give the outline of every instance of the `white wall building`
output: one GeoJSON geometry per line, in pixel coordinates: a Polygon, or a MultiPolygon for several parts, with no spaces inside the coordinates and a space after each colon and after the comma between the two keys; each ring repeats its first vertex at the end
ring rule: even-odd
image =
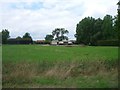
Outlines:
{"type": "Polygon", "coordinates": [[[51,45],[72,45],[74,43],[71,41],[65,40],[61,41],[53,40],[52,42],[51,40],[51,45]]]}
{"type": "Polygon", "coordinates": [[[58,43],[58,41],[57,40],[53,40],[52,42],[51,40],[51,45],[57,45],[58,43]]]}

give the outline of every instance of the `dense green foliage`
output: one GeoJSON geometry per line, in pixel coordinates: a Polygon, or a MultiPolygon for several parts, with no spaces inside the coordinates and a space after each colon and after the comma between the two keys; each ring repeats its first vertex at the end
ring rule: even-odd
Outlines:
{"type": "Polygon", "coordinates": [[[2,32],[2,43],[5,44],[7,43],[7,39],[11,36],[9,36],[9,31],[7,29],[3,29],[2,32]]]}
{"type": "Polygon", "coordinates": [[[23,36],[23,39],[31,39],[32,41],[32,38],[29,33],[25,33],[23,36]]]}
{"type": "Polygon", "coordinates": [[[77,43],[83,43],[87,45],[94,45],[98,44],[96,42],[99,40],[109,40],[118,39],[117,35],[118,31],[116,27],[117,27],[118,23],[117,25],[117,19],[116,17],[114,18],[111,17],[113,16],[107,15],[103,18],[103,20],[99,18],[97,19],[96,19],[92,17],[87,17],[83,19],[77,24],[76,31],[76,35],[75,35],[77,39],[77,43]]]}
{"type": "Polygon", "coordinates": [[[17,38],[13,39],[9,39],[7,40],[7,44],[32,44],[33,43],[32,39],[28,38],[17,38]]]}
{"type": "Polygon", "coordinates": [[[54,39],[60,41],[64,40],[68,40],[68,37],[63,34],[68,34],[70,32],[67,30],[64,29],[66,28],[57,28],[51,32],[53,33],[51,34],[56,38],[54,39]],[[56,36],[57,37],[55,37],[55,36],[56,36]]]}
{"type": "Polygon", "coordinates": [[[118,40],[99,40],[98,42],[97,40],[97,45],[102,46],[118,46],[119,44],[118,40]]]}
{"type": "Polygon", "coordinates": [[[48,41],[52,41],[54,37],[53,35],[48,35],[50,34],[46,35],[45,40],[48,41]]]}
{"type": "Polygon", "coordinates": [[[9,38],[10,36],[9,37],[9,32],[6,28],[5,30],[3,29],[1,33],[2,35],[2,44],[32,44],[33,42],[32,38],[29,33],[25,33],[22,38],[19,36],[16,38],[9,38]]]}

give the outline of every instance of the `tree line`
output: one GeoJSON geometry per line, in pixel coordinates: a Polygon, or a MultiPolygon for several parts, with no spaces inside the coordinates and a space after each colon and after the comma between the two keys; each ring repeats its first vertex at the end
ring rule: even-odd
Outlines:
{"type": "Polygon", "coordinates": [[[10,32],[7,30],[9,29],[3,29],[1,33],[0,31],[0,34],[3,34],[1,35],[2,39],[2,44],[32,44],[33,42],[32,38],[28,32],[23,35],[23,37],[21,37],[19,36],[14,39],[10,38],[10,34],[9,36],[10,32]]]}
{"type": "MultiPolygon", "coordinates": [[[[1,33],[0,31],[0,34],[2,34],[2,44],[33,44],[33,40],[31,36],[30,37],[30,33],[26,32],[23,36],[24,37],[17,36],[19,37],[13,38],[15,39],[10,38],[10,31],[9,33],[8,29],[3,29],[1,33]]],[[[41,42],[46,44],[47,42],[47,44],[51,42],[52,40],[56,40],[60,41],[64,40],[68,40],[68,37],[64,35],[69,33],[69,31],[64,28],[54,28],[56,29],[52,31],[52,34],[47,34],[45,38],[45,42],[41,42]]]]}
{"type": "Polygon", "coordinates": [[[54,28],[56,29],[52,31],[52,34],[50,34],[46,35],[45,40],[48,41],[56,40],[60,41],[64,40],[68,40],[68,37],[64,35],[69,33],[69,31],[64,28],[54,28]]]}
{"type": "MultiPolygon", "coordinates": [[[[114,46],[118,45],[118,16],[113,17],[110,15],[105,15],[103,19],[99,18],[96,19],[92,17],[86,17],[79,22],[76,26],[76,32],[75,36],[76,38],[76,42],[77,44],[94,45],[116,45],[114,46]]],[[[64,28],[56,28],[50,33],[52,34],[47,34],[45,37],[45,41],[50,42],[53,40],[57,40],[60,41],[64,40],[68,40],[67,34],[70,32],[64,28]]],[[[22,44],[27,44],[31,43],[32,45],[33,41],[33,40],[29,33],[28,32],[24,34],[23,37],[18,36],[16,39],[16,43],[14,40],[15,43],[22,44]]],[[[3,29],[1,33],[0,31],[0,36],[2,33],[2,42],[3,44],[7,44],[8,42],[11,43],[9,42],[13,43],[10,40],[9,31],[7,29],[3,29]],[[8,40],[9,38],[9,41],[8,40]]]]}
{"type": "Polygon", "coordinates": [[[111,15],[107,15],[102,19],[100,18],[96,19],[92,17],[86,17],[79,22],[76,27],[76,35],[75,33],[76,40],[78,44],[81,43],[88,45],[96,45],[104,43],[104,44],[107,43],[105,44],[114,43],[116,45],[118,45],[118,28],[117,30],[118,24],[118,16],[112,17],[111,15]]]}

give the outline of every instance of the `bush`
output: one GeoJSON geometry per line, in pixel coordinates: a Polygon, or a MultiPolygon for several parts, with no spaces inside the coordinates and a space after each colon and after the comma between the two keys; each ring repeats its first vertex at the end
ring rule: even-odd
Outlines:
{"type": "Polygon", "coordinates": [[[45,41],[44,44],[50,44],[52,42],[48,41],[45,41]]]}
{"type": "Polygon", "coordinates": [[[14,39],[9,39],[7,40],[7,44],[32,44],[33,43],[32,39],[27,38],[23,39],[18,39],[12,38],[14,39]]]}
{"type": "Polygon", "coordinates": [[[36,41],[33,43],[38,44],[50,44],[50,41],[38,40],[40,41],[36,41]]]}
{"type": "Polygon", "coordinates": [[[100,46],[119,46],[119,44],[118,40],[99,40],[98,42],[97,40],[97,45],[100,46]]]}

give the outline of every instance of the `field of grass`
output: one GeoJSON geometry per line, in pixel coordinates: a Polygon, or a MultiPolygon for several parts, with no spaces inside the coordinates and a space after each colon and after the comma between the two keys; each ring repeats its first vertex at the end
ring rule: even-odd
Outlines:
{"type": "Polygon", "coordinates": [[[117,69],[118,51],[118,47],[100,47],[80,46],[50,46],[30,45],[3,45],[2,48],[2,59],[3,64],[2,62],[3,73],[2,71],[3,77],[3,83],[2,81],[3,87],[38,87],[36,88],[42,87],[46,88],[53,87],[51,88],[58,87],[64,87],[85,88],[92,88],[90,87],[97,88],[104,88],[117,87],[118,85],[118,81],[117,77],[118,77],[117,69]]]}

